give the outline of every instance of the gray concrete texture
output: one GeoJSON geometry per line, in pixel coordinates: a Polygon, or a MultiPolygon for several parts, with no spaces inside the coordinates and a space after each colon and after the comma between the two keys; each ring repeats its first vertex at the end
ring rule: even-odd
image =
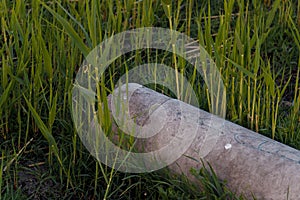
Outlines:
{"type": "MultiPolygon", "coordinates": [[[[251,199],[253,194],[258,199],[278,200],[287,199],[296,200],[300,199],[300,151],[280,143],[236,124],[230,122],[183,102],[169,97],[137,84],[128,84],[128,89],[122,89],[121,93],[128,96],[129,115],[141,129],[145,127],[146,132],[152,129],[155,130],[156,134],[150,133],[151,137],[145,138],[136,137],[136,148],[143,152],[150,152],[171,145],[172,151],[168,150],[162,157],[164,159],[170,154],[181,152],[180,148],[186,148],[183,154],[179,155],[177,160],[168,166],[173,173],[183,173],[192,181],[196,181],[190,171],[191,168],[201,169],[202,165],[200,159],[210,163],[219,178],[227,181],[227,185],[232,191],[251,199]]],[[[109,99],[110,105],[112,98],[110,94],[109,99]]],[[[143,136],[147,135],[144,131],[143,136]]]]}

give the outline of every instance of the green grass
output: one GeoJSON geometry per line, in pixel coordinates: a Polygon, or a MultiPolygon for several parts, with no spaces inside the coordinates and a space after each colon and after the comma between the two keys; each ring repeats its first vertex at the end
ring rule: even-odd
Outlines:
{"type": "MultiPolygon", "coordinates": [[[[291,146],[300,149],[300,89],[299,82],[300,68],[299,49],[300,3],[296,1],[244,1],[240,0],[216,1],[209,3],[199,3],[199,1],[138,1],[128,0],[117,3],[111,0],[53,1],[14,1],[0,0],[1,33],[0,38],[0,141],[1,152],[0,173],[0,199],[21,199],[47,196],[54,199],[56,195],[65,199],[77,198],[96,199],[100,198],[113,199],[131,199],[135,197],[149,199],[217,199],[227,195],[232,195],[216,177],[205,169],[194,174],[206,187],[201,191],[182,177],[174,177],[163,172],[136,175],[120,173],[99,163],[90,155],[81,142],[73,125],[70,109],[72,98],[71,91],[74,78],[86,55],[102,41],[117,33],[139,27],[154,26],[174,29],[197,39],[212,57],[220,70],[227,92],[227,119],[291,146]],[[29,173],[31,170],[36,180],[33,187],[43,186],[43,182],[54,187],[64,188],[57,195],[46,194],[39,190],[35,193],[26,190],[20,183],[19,173],[29,173]],[[217,189],[208,188],[213,184],[217,189]]],[[[189,77],[200,101],[201,109],[210,110],[212,106],[207,86],[201,84],[204,80],[177,56],[164,52],[140,50],[123,56],[110,65],[99,86],[98,98],[104,99],[121,75],[137,65],[149,62],[160,62],[179,70],[176,76],[177,94],[180,94],[181,74],[189,77]]],[[[160,89],[160,91],[169,94],[168,90],[160,89]]]]}

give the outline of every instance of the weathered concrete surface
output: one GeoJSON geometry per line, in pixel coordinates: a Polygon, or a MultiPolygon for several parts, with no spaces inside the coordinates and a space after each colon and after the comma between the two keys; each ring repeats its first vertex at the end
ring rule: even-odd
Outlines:
{"type": "MultiPolygon", "coordinates": [[[[193,140],[188,149],[177,161],[168,167],[177,173],[185,173],[192,181],[193,177],[189,172],[190,168],[201,168],[201,163],[187,157],[191,157],[199,160],[201,158],[211,164],[219,178],[226,180],[229,188],[238,194],[243,193],[247,198],[251,199],[253,193],[257,199],[279,200],[286,199],[296,200],[300,199],[300,151],[294,149],[247,129],[177,100],[171,99],[159,93],[136,84],[128,84],[128,91],[130,95],[128,100],[130,116],[135,119],[138,125],[142,127],[147,126],[153,126],[153,119],[165,120],[159,130],[157,134],[145,139],[137,139],[137,147],[146,152],[161,148],[169,144],[169,142],[182,137],[193,137],[193,140]],[[197,135],[188,135],[195,130],[197,135]],[[151,118],[150,115],[157,116],[151,118]]],[[[174,147],[174,154],[178,151],[174,147]]],[[[111,96],[108,101],[111,102],[111,96]]],[[[124,94],[127,92],[122,90],[124,94]]]]}

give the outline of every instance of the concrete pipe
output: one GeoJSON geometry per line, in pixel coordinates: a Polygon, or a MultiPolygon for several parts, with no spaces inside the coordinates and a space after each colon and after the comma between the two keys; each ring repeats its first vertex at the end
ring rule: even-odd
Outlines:
{"type": "MultiPolygon", "coordinates": [[[[201,169],[202,163],[196,161],[201,159],[210,163],[219,178],[227,181],[228,188],[238,194],[242,194],[247,198],[252,199],[252,194],[258,199],[279,199],[277,200],[288,199],[296,200],[300,199],[300,151],[280,143],[247,129],[192,106],[181,101],[170,98],[140,85],[131,83],[127,88],[123,85],[121,90],[116,89],[117,96],[121,96],[128,104],[127,112],[129,117],[136,124],[135,133],[136,142],[135,146],[141,151],[146,152],[152,152],[158,149],[163,149],[157,154],[153,155],[155,159],[165,163],[170,169],[176,173],[183,173],[192,180],[193,178],[189,171],[192,168],[201,169]],[[173,161],[168,158],[172,157],[173,161]]],[[[116,99],[110,95],[109,98],[111,113],[118,119],[116,107],[116,99]]],[[[132,125],[130,129],[127,121],[123,119],[122,130],[126,129],[123,125],[127,124],[127,131],[132,130],[132,125]]],[[[154,164],[149,162],[151,166],[154,164]]]]}

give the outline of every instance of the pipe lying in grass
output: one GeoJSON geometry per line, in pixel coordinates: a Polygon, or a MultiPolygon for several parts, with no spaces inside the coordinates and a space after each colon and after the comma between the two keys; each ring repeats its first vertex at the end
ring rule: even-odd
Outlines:
{"type": "MultiPolygon", "coordinates": [[[[118,93],[122,95],[128,102],[130,116],[140,128],[146,128],[143,137],[136,137],[136,141],[135,145],[140,151],[149,152],[159,149],[162,149],[169,144],[174,149],[163,152],[160,159],[156,154],[156,159],[162,161],[170,155],[176,154],[183,148],[187,148],[183,155],[179,155],[177,161],[167,167],[176,173],[185,173],[189,179],[194,180],[193,176],[190,172],[191,168],[200,169],[202,164],[198,160],[202,159],[210,163],[220,179],[226,180],[229,189],[250,199],[253,195],[258,199],[300,199],[300,151],[299,151],[235,124],[220,118],[183,102],[173,99],[137,84],[128,84],[128,89],[124,89],[124,85],[118,93]],[[189,137],[191,142],[174,144],[173,142],[186,140],[184,139],[189,137]],[[150,132],[157,132],[157,134],[150,133],[151,137],[146,138],[147,130],[150,132]],[[184,147],[180,146],[183,144],[190,146],[184,147]],[[195,130],[195,134],[191,133],[195,130]]],[[[108,97],[110,104],[110,109],[115,112],[112,108],[112,94],[108,97]]]]}

